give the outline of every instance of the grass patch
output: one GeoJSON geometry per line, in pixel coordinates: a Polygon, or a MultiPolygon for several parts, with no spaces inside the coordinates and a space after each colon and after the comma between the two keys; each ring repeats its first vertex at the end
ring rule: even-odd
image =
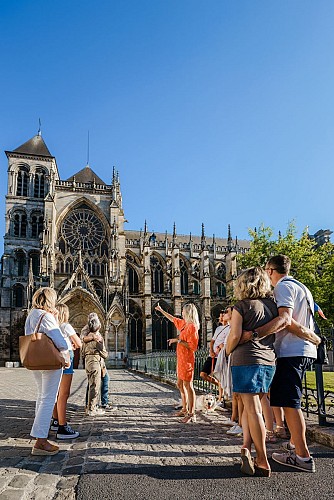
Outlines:
{"type": "MultiPolygon", "coordinates": [[[[323,372],[324,385],[324,389],[326,392],[329,391],[334,392],[334,372],[323,372]]],[[[307,387],[311,389],[316,389],[315,373],[314,371],[308,372],[306,372],[306,375],[307,387]]]]}

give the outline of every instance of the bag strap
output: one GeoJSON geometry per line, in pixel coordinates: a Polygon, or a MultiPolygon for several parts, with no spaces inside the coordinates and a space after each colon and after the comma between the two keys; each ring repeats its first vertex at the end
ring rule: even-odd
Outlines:
{"type": "Polygon", "coordinates": [[[35,340],[36,338],[36,334],[39,330],[41,323],[43,319],[47,313],[46,312],[42,314],[39,319],[36,326],[34,331],[32,335],[32,340],[35,340]]]}
{"type": "Polygon", "coordinates": [[[313,319],[314,319],[314,312],[312,309],[307,293],[306,288],[303,284],[296,280],[289,278],[285,279],[283,278],[282,282],[292,282],[294,283],[302,289],[305,295],[305,298],[307,302],[308,306],[309,309],[313,319]]]}

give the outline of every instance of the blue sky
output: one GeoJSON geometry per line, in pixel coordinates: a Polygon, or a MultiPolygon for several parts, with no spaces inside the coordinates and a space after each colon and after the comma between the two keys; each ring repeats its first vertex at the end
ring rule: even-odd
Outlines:
{"type": "MultiPolygon", "coordinates": [[[[200,234],[202,221],[207,234],[225,237],[230,223],[233,237],[248,238],[248,228],[265,224],[283,232],[292,219],[301,232],[308,224],[311,234],[322,228],[334,229],[332,208],[334,144],[334,2],[330,0],[116,0],[96,1],[2,0],[0,4],[0,49],[2,72],[0,83],[0,151],[12,150],[36,134],[41,117],[43,138],[57,161],[61,178],[66,179],[85,166],[87,158],[87,131],[90,130],[90,165],[105,182],[110,182],[113,164],[119,169],[125,214],[128,220],[127,229],[141,229],[146,218],[150,231],[171,231],[175,220],[178,233],[200,234]]],[[[5,206],[7,159],[1,152],[1,214],[5,206]]],[[[0,220],[0,236],[4,234],[4,216],[0,220]]]]}

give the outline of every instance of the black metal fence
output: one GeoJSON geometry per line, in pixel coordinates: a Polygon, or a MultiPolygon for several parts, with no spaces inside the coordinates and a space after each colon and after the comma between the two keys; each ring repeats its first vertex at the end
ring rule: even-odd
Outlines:
{"type": "MultiPolygon", "coordinates": [[[[334,327],[323,331],[327,339],[327,345],[329,361],[329,365],[314,365],[311,371],[306,374],[304,381],[304,389],[303,394],[302,407],[307,416],[314,415],[318,417],[319,425],[334,425],[334,361],[333,357],[334,337],[334,327]]],[[[128,362],[128,367],[142,373],[151,374],[166,382],[172,383],[176,383],[176,355],[175,351],[170,350],[129,357],[128,362]]],[[[201,349],[196,352],[195,361],[194,384],[195,389],[199,391],[204,391],[217,392],[216,386],[211,385],[200,378],[200,374],[201,368],[208,356],[208,349],[201,349]]]]}

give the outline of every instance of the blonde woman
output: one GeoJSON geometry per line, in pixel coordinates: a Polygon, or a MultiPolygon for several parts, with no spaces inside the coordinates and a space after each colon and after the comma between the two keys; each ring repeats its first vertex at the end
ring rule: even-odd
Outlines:
{"type": "Polygon", "coordinates": [[[243,272],[236,280],[235,295],[239,300],[234,306],[231,323],[231,329],[226,346],[226,353],[231,355],[232,379],[233,391],[240,394],[244,407],[242,416],[243,444],[241,451],[242,464],[241,469],[245,474],[269,477],[271,473],[266,451],[266,430],[261,407],[261,399],[269,390],[275,371],[275,354],[273,345],[275,338],[275,333],[262,339],[257,338],[256,328],[262,326],[278,316],[277,308],[272,296],[270,282],[266,272],[257,266],[243,272]],[[253,339],[246,343],[239,344],[243,330],[253,331],[253,339]],[[251,447],[253,441],[256,451],[256,458],[253,463],[251,456],[251,447]]]}
{"type": "Polygon", "coordinates": [[[183,307],[182,314],[183,319],[177,318],[164,311],[158,303],[155,309],[163,314],[168,320],[172,321],[179,332],[179,338],[173,338],[168,340],[169,346],[177,342],[177,386],[180,391],[182,402],[182,409],[175,415],[184,417],[182,421],[184,423],[196,422],[195,407],[196,398],[193,383],[195,356],[198,344],[198,332],[200,325],[197,310],[194,304],[187,304],[183,307]]]}
{"type": "MultiPolygon", "coordinates": [[[[53,408],[55,403],[62,374],[62,368],[54,370],[36,370],[32,371],[37,387],[37,396],[34,422],[30,434],[36,440],[31,453],[34,455],[54,455],[59,452],[59,447],[49,442],[48,437],[50,422],[52,415],[53,408]]],[[[57,321],[58,311],[55,309],[57,297],[56,293],[54,289],[45,287],[38,290],[34,295],[32,299],[32,308],[26,320],[25,327],[25,335],[30,335],[36,330],[50,337],[63,356],[65,361],[65,367],[70,367],[70,358],[67,344],[62,334],[57,321]]]]}
{"type": "Polygon", "coordinates": [[[54,407],[51,426],[51,430],[55,430],[57,439],[73,439],[79,437],[79,432],[75,431],[67,424],[66,413],[67,402],[70,394],[70,390],[74,371],[73,369],[74,349],[80,348],[82,344],[80,339],[73,328],[69,323],[69,310],[67,305],[63,304],[57,304],[56,307],[58,311],[58,320],[60,327],[60,329],[67,344],[70,355],[71,364],[69,368],[64,369],[59,389],[57,401],[54,407]]]}

